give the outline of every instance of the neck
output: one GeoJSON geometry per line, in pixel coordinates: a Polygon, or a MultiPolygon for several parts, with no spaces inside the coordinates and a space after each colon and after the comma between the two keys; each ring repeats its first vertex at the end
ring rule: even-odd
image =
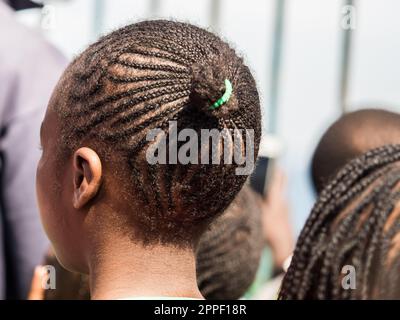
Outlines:
{"type": "Polygon", "coordinates": [[[91,295],[92,299],[118,299],[140,297],[182,297],[203,299],[197,285],[196,276],[195,258],[192,248],[185,249],[168,246],[157,245],[144,247],[126,239],[119,239],[120,241],[113,239],[93,253],[89,268],[90,274],[91,295]]]}

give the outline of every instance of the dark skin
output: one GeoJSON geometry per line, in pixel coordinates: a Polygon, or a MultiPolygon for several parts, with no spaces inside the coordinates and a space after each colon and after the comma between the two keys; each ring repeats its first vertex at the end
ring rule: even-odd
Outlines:
{"type": "Polygon", "coordinates": [[[140,210],[140,206],[133,203],[125,204],[119,192],[122,186],[114,174],[119,170],[112,161],[105,162],[90,142],[77,148],[69,158],[57,159],[58,141],[60,134],[60,119],[50,105],[43,121],[41,131],[42,156],[38,165],[36,186],[39,207],[44,228],[54,248],[57,257],[63,266],[71,271],[89,274],[92,299],[113,299],[155,296],[197,298],[202,299],[196,280],[195,257],[193,247],[179,247],[157,244],[144,246],[139,240],[132,239],[132,234],[125,234],[119,227],[123,214],[135,214],[135,210],[140,210]]]}

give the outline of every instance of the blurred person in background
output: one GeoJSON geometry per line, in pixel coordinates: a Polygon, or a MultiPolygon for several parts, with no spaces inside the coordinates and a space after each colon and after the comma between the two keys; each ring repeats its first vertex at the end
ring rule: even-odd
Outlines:
{"type": "Polygon", "coordinates": [[[388,145],[371,150],[347,163],[322,190],[298,239],[290,266],[283,280],[278,299],[286,300],[299,299],[339,300],[400,299],[400,278],[399,274],[400,260],[400,144],[388,145]]]}
{"type": "Polygon", "coordinates": [[[54,250],[49,249],[42,262],[44,265],[40,265],[35,268],[28,297],[28,300],[90,300],[90,288],[88,275],[78,273],[69,271],[62,266],[55,255],[54,250]],[[42,284],[47,279],[48,275],[44,266],[50,266],[54,267],[55,273],[55,280],[56,286],[52,289],[45,289],[42,284]]]}
{"type": "Polygon", "coordinates": [[[203,235],[200,240],[196,253],[197,269],[197,279],[200,291],[206,299],[231,300],[242,298],[255,279],[259,265],[264,243],[262,224],[262,214],[260,206],[257,205],[257,195],[249,186],[245,185],[233,202],[223,215],[217,219],[203,235]]]}
{"type": "MultiPolygon", "coordinates": [[[[320,140],[312,158],[311,173],[313,185],[318,196],[324,188],[338,173],[347,163],[356,158],[373,149],[384,146],[388,144],[395,144],[400,142],[400,114],[380,109],[364,109],[357,111],[348,113],[343,115],[328,128],[320,140]]],[[[302,247],[302,244],[297,245],[302,247]]]]}
{"type": "Polygon", "coordinates": [[[45,41],[38,33],[23,26],[18,23],[9,4],[19,8],[23,8],[22,3],[8,2],[0,0],[0,126],[1,176],[0,249],[0,299],[26,299],[34,268],[40,261],[48,246],[48,242],[40,224],[36,203],[35,190],[35,175],[37,162],[40,156],[39,145],[39,129],[51,92],[57,81],[66,63],[62,55],[45,41]]]}
{"type": "Polygon", "coordinates": [[[283,272],[283,265],[286,259],[291,255],[294,248],[294,237],[289,215],[290,213],[286,192],[287,188],[287,177],[281,168],[276,167],[274,171],[271,183],[267,194],[265,198],[261,199],[262,218],[262,223],[265,240],[271,250],[274,263],[273,275],[278,275],[283,272]]]}
{"type": "Polygon", "coordinates": [[[287,189],[287,178],[283,170],[278,166],[274,166],[270,181],[268,184],[268,190],[264,197],[258,196],[257,202],[262,214],[262,220],[261,218],[265,248],[256,281],[253,285],[253,289],[250,297],[255,299],[270,300],[276,299],[281,282],[286,269],[285,265],[292,255],[295,243],[294,235],[292,225],[290,219],[290,208],[286,193],[287,189]]]}
{"type": "Polygon", "coordinates": [[[349,161],[372,149],[383,146],[387,144],[396,144],[400,143],[400,114],[380,109],[363,109],[358,111],[348,113],[342,116],[331,125],[323,135],[313,155],[311,172],[312,180],[315,190],[319,194],[323,188],[338,171],[342,167],[349,161]]]}

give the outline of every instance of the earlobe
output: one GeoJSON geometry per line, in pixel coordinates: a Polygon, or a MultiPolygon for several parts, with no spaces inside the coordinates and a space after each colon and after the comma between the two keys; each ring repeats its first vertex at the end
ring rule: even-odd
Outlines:
{"type": "Polygon", "coordinates": [[[83,147],[75,151],[73,158],[73,180],[74,186],[73,205],[77,210],[84,206],[98,194],[102,180],[102,168],[101,161],[97,153],[93,150],[87,147],[83,147]]]}

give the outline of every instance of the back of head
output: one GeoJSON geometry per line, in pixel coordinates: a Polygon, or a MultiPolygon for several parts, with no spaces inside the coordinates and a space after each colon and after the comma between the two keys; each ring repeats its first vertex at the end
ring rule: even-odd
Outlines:
{"type": "Polygon", "coordinates": [[[215,220],[201,238],[196,252],[197,262],[197,281],[202,295],[207,299],[238,299],[244,295],[254,280],[258,267],[264,240],[261,227],[261,212],[260,208],[257,204],[257,199],[250,187],[245,186],[238,195],[222,216],[215,220]]]}
{"type": "MultiPolygon", "coordinates": [[[[242,165],[235,160],[230,164],[225,163],[221,137],[216,141],[217,153],[205,148],[207,155],[221,161],[216,164],[205,164],[200,161],[200,154],[186,164],[176,160],[176,153],[185,144],[192,131],[188,131],[184,139],[174,139],[171,123],[176,124],[175,132],[181,133],[185,129],[193,130],[198,135],[195,139],[199,151],[206,143],[200,139],[202,130],[241,130],[241,143],[235,146],[242,154],[246,148],[245,129],[254,131],[254,158],[257,154],[261,130],[259,98],[254,80],[248,68],[229,45],[210,32],[189,24],[162,20],[136,23],[113,32],[92,45],[73,61],[62,77],[50,102],[50,106],[61,119],[61,135],[59,146],[64,158],[83,143],[95,149],[114,171],[105,176],[105,190],[108,177],[119,180],[118,198],[129,204],[126,216],[121,219],[121,228],[134,225],[128,232],[145,243],[156,242],[179,244],[189,243],[202,232],[208,223],[225,210],[244,184],[246,175],[236,175],[236,169],[242,165]],[[147,150],[161,146],[167,163],[148,163],[147,150]],[[228,100],[217,107],[211,107],[227,91],[225,79],[231,83],[233,88],[228,100]],[[154,131],[153,142],[147,139],[154,131]]],[[[183,157],[187,158],[186,153],[193,149],[186,148],[183,157]]]]}
{"type": "Polygon", "coordinates": [[[312,179],[316,192],[320,193],[322,189],[339,170],[344,165],[350,160],[372,149],[388,144],[393,144],[400,143],[400,114],[379,109],[365,109],[345,114],[331,125],[322,137],[314,153],[312,161],[312,179]]]}
{"type": "Polygon", "coordinates": [[[283,281],[280,293],[280,299],[400,299],[400,278],[399,274],[400,260],[400,145],[388,145],[370,151],[346,164],[328,185],[322,191],[299,237],[290,267],[283,281]]]}

